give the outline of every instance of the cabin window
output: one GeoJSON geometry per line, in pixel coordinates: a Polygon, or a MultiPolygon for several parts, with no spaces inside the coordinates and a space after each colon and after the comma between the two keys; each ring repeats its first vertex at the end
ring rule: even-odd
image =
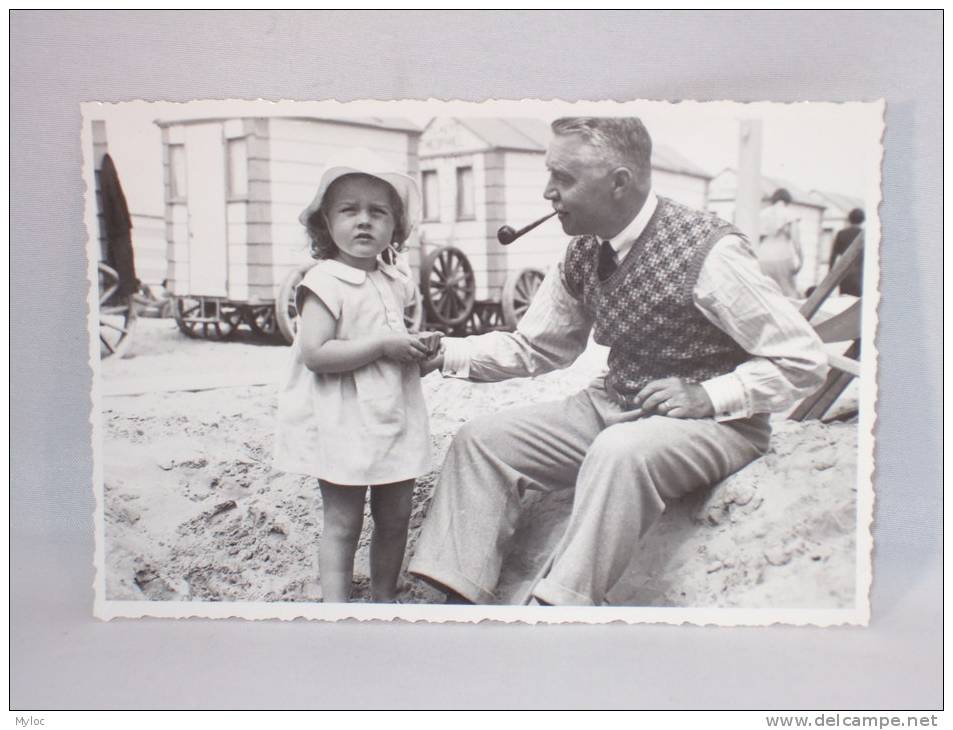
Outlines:
{"type": "Polygon", "coordinates": [[[456,211],[458,220],[475,219],[474,189],[473,182],[473,167],[458,167],[456,170],[457,194],[456,201],[456,211]]]}
{"type": "Polygon", "coordinates": [[[438,174],[436,170],[424,170],[422,174],[423,200],[423,207],[422,216],[424,221],[434,221],[439,220],[439,197],[438,174]]]}
{"type": "Polygon", "coordinates": [[[247,199],[249,191],[248,175],[247,143],[245,138],[228,139],[228,153],[227,157],[228,173],[228,198],[233,199],[247,199]]]}
{"type": "Polygon", "coordinates": [[[169,145],[170,185],[170,200],[174,202],[185,202],[187,194],[187,181],[186,170],[185,149],[184,145],[169,145]]]}

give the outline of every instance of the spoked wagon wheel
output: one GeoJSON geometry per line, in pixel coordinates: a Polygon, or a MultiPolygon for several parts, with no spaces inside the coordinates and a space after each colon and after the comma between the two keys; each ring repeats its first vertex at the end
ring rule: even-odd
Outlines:
{"type": "Polygon", "coordinates": [[[200,297],[176,296],[174,299],[173,314],[180,330],[189,337],[213,340],[224,340],[231,336],[242,320],[241,312],[237,307],[222,300],[200,297]]]}
{"type": "Polygon", "coordinates": [[[123,357],[128,353],[132,332],[137,319],[137,313],[133,297],[119,295],[119,277],[117,272],[105,263],[98,263],[99,305],[99,326],[100,354],[102,358],[114,355],[123,357]]]}
{"type": "Polygon", "coordinates": [[[245,312],[245,320],[254,333],[261,336],[272,340],[283,337],[278,326],[276,310],[276,305],[261,305],[248,308],[245,312]]]}
{"type": "Polygon", "coordinates": [[[461,335],[475,335],[497,330],[505,329],[499,304],[495,302],[477,302],[471,315],[461,329],[461,335]]]}
{"type": "Polygon", "coordinates": [[[526,268],[507,278],[504,284],[501,296],[501,304],[504,321],[507,327],[515,329],[519,321],[523,317],[540,286],[544,277],[544,272],[534,268],[526,268]]]}
{"type": "Polygon", "coordinates": [[[295,303],[295,289],[302,280],[307,272],[314,266],[313,262],[299,267],[288,274],[281,285],[275,305],[276,320],[279,331],[286,342],[292,344],[296,335],[298,314],[295,303]]]}
{"type": "Polygon", "coordinates": [[[413,301],[404,309],[404,322],[408,332],[415,333],[420,331],[422,327],[424,317],[422,297],[419,288],[415,286],[413,301]]]}
{"type": "Polygon", "coordinates": [[[454,247],[444,247],[431,252],[427,255],[421,270],[421,290],[429,321],[447,327],[454,327],[463,323],[470,317],[474,306],[476,290],[475,278],[471,264],[463,252],[454,247]]]}

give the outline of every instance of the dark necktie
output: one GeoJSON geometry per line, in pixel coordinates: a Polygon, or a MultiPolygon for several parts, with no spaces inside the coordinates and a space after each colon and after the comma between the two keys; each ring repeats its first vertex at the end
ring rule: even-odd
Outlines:
{"type": "Polygon", "coordinates": [[[612,247],[609,241],[607,240],[601,243],[599,254],[597,273],[600,281],[605,281],[613,274],[618,267],[618,261],[616,252],[612,247]]]}

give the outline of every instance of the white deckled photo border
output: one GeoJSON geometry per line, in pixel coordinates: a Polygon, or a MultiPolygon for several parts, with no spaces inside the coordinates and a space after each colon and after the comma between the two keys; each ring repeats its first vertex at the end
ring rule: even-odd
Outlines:
{"type": "Polygon", "coordinates": [[[744,102],[589,101],[493,100],[478,102],[429,100],[314,101],[211,100],[174,104],[162,102],[84,103],[82,109],[83,178],[86,184],[84,213],[87,233],[88,319],[89,364],[92,370],[91,403],[95,546],[94,616],[107,620],[119,617],[293,619],[378,621],[572,623],[646,623],[733,626],[765,626],[775,624],[806,626],[867,625],[870,618],[870,590],[872,582],[875,447],[878,391],[878,357],[876,342],[880,296],[880,207],[885,102],[744,102]],[[109,599],[106,594],[105,466],[103,405],[106,395],[99,352],[97,278],[99,247],[91,120],[109,117],[120,130],[125,109],[154,110],[156,119],[173,109],[177,116],[234,116],[409,117],[536,117],[548,119],[570,115],[625,116],[676,109],[687,118],[695,111],[743,112],[752,115],[825,111],[850,119],[857,135],[870,138],[869,156],[858,162],[868,174],[864,198],[866,209],[862,349],[859,388],[854,597],[854,605],[840,609],[620,607],[463,606],[432,604],[315,603],[299,601],[270,602],[124,601],[109,599]]]}

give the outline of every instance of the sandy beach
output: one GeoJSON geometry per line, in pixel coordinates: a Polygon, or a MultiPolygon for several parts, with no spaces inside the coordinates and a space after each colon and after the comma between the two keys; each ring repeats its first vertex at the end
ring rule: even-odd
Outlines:
{"type": "MultiPolygon", "coordinates": [[[[231,342],[186,339],[171,320],[141,319],[129,357],[102,361],[103,483],[106,600],[317,601],[322,597],[316,557],[322,519],[317,485],[310,479],[273,471],[271,464],[277,384],[289,351],[241,329],[231,342]]],[[[640,606],[847,608],[855,601],[857,420],[855,386],[834,406],[831,422],[794,423],[777,414],[769,454],[713,488],[672,504],[635,553],[625,578],[610,597],[614,604],[640,606]]],[[[520,404],[555,399],[584,386],[602,367],[605,352],[593,346],[569,369],[537,378],[481,385],[429,375],[423,382],[431,417],[433,470],[418,481],[407,556],[411,555],[444,454],[456,430],[470,418],[520,404]]],[[[571,507],[572,492],[529,496],[499,586],[497,599],[503,604],[527,584],[558,538],[571,507]]],[[[354,600],[368,601],[368,515],[356,562],[354,600]]],[[[401,601],[434,602],[440,595],[404,574],[401,601]]]]}

